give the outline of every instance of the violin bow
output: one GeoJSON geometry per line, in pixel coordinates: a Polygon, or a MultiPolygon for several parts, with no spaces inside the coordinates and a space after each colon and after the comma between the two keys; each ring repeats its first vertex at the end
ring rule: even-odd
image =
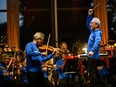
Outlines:
{"type": "Polygon", "coordinates": [[[96,5],[93,9],[93,10],[98,7],[101,3],[100,3],[96,5]]]}
{"type": "Polygon", "coordinates": [[[46,54],[48,50],[47,51],[49,44],[51,34],[49,34],[47,43],[46,50],[46,54]]]}
{"type": "Polygon", "coordinates": [[[7,67],[6,71],[4,72],[5,74],[8,70],[10,66],[13,61],[13,58],[11,58],[10,62],[7,67]]]}

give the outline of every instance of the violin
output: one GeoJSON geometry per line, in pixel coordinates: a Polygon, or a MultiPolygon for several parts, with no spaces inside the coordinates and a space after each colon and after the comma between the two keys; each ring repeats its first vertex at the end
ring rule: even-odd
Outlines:
{"type": "Polygon", "coordinates": [[[48,50],[52,52],[53,50],[54,52],[54,47],[52,46],[43,45],[39,46],[39,49],[42,50],[48,50]]]}
{"type": "MultiPolygon", "coordinates": [[[[42,45],[38,47],[40,49],[38,50],[45,51],[46,50],[45,54],[44,52],[43,55],[48,55],[46,54],[48,50],[49,51],[53,52],[55,48],[52,46],[42,45]]],[[[58,48],[56,48],[57,50],[55,53],[55,54],[57,57],[60,53],[60,49],[58,48]]]]}

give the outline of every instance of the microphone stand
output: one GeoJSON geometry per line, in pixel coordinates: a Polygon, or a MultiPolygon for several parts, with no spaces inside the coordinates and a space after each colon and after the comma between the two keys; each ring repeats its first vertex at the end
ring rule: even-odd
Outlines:
{"type": "Polygon", "coordinates": [[[111,28],[111,29],[115,34],[116,36],[116,30],[115,32],[114,28],[111,28]]]}
{"type": "Polygon", "coordinates": [[[105,45],[103,40],[102,38],[103,45],[104,53],[106,54],[107,53],[105,49],[105,45]]]}
{"type": "Polygon", "coordinates": [[[115,34],[116,36],[116,31],[114,30],[113,30],[115,34]]]}

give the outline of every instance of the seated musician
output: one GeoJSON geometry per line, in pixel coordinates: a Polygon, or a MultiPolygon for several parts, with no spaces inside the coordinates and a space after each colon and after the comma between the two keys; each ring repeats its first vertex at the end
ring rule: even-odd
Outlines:
{"type": "Polygon", "coordinates": [[[28,84],[27,75],[26,63],[26,59],[25,58],[22,62],[22,64],[20,70],[21,75],[21,79],[23,82],[24,83],[28,84]]]}
{"type": "Polygon", "coordinates": [[[66,42],[62,42],[60,45],[60,51],[61,53],[65,53],[67,56],[69,53],[69,51],[67,47],[67,43],[66,42]]]}
{"type": "MultiPolygon", "coordinates": [[[[62,70],[64,62],[64,60],[66,57],[65,58],[66,54],[64,53],[63,53],[62,52],[61,57],[63,57],[56,62],[56,66],[55,70],[59,73],[58,80],[59,87],[65,87],[69,86],[70,87],[72,85],[70,84],[66,84],[69,83],[72,81],[72,74],[67,74],[64,72],[62,70]],[[68,83],[67,81],[68,78],[68,83]]],[[[77,75],[76,77],[78,77],[77,75]]],[[[76,86],[76,85],[75,84],[75,86],[76,86]]]]}
{"type": "MultiPolygon", "coordinates": [[[[69,51],[67,47],[67,43],[65,42],[61,42],[59,46],[60,50],[56,58],[56,63],[58,59],[59,60],[62,60],[62,56],[61,58],[62,53],[66,55],[70,54],[69,53],[69,51]]],[[[58,85],[58,79],[59,73],[58,73],[56,68],[56,64],[54,64],[54,68],[52,78],[52,84],[56,86],[58,85]]]]}
{"type": "Polygon", "coordinates": [[[97,70],[100,75],[105,75],[109,74],[109,71],[107,67],[105,62],[103,60],[99,60],[97,63],[97,70]]]}
{"type": "Polygon", "coordinates": [[[3,59],[5,58],[1,58],[0,61],[0,87],[5,87],[10,85],[10,86],[14,85],[12,83],[13,81],[12,74],[13,73],[9,71],[9,68],[7,71],[7,67],[9,59],[7,58],[3,59]]]}
{"type": "Polygon", "coordinates": [[[98,74],[99,78],[99,81],[101,86],[103,87],[107,87],[107,78],[109,74],[109,71],[107,67],[105,62],[103,60],[99,60],[97,63],[97,71],[99,75],[98,74]]]}
{"type": "Polygon", "coordinates": [[[51,62],[47,61],[47,62],[42,63],[42,68],[44,75],[44,79],[45,77],[48,81],[49,79],[49,75],[50,75],[52,71],[53,65],[51,62]]]}

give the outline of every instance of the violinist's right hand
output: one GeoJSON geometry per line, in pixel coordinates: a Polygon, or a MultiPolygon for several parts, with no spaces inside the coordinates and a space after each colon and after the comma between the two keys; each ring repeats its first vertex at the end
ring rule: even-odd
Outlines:
{"type": "Polygon", "coordinates": [[[45,56],[47,55],[47,52],[42,52],[41,54],[45,56]]]}
{"type": "Polygon", "coordinates": [[[55,54],[58,50],[59,52],[59,48],[53,48],[53,50],[52,54],[55,54]]]}

